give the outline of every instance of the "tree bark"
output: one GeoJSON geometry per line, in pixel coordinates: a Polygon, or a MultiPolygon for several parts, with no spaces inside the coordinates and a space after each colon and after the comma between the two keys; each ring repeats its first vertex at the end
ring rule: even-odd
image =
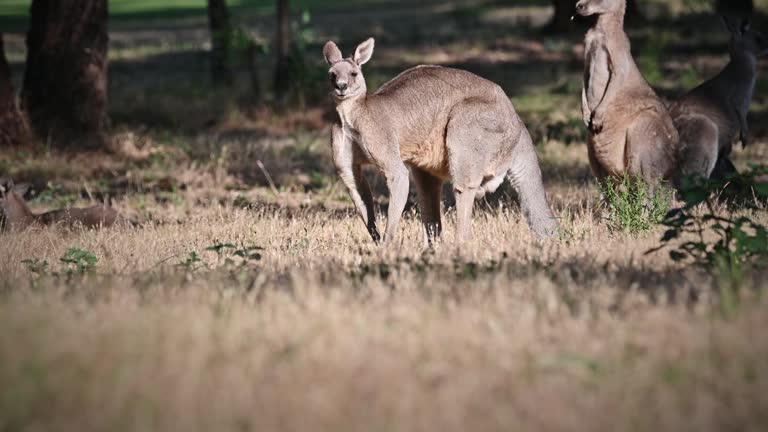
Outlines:
{"type": "Polygon", "coordinates": [[[40,138],[58,147],[73,148],[109,148],[109,139],[106,133],[107,119],[107,60],[108,40],[107,25],[108,19],[107,0],[32,0],[29,30],[27,36],[27,60],[22,93],[22,100],[34,131],[40,138]]]}
{"type": "Polygon", "coordinates": [[[0,147],[21,144],[28,138],[28,132],[26,120],[18,108],[16,93],[12,83],[11,69],[6,59],[4,48],[3,34],[0,32],[0,147]]]}
{"type": "Polygon", "coordinates": [[[754,0],[715,0],[715,6],[717,13],[722,14],[731,15],[748,16],[752,14],[754,10],[754,0]]]}
{"type": "Polygon", "coordinates": [[[282,98],[286,96],[291,87],[291,40],[290,17],[290,9],[289,0],[277,0],[277,30],[276,39],[277,61],[275,73],[275,90],[277,98],[282,98]]]}
{"type": "Polygon", "coordinates": [[[250,40],[248,45],[247,56],[247,61],[249,73],[251,90],[251,96],[253,103],[258,104],[262,102],[262,93],[260,81],[260,73],[261,69],[260,54],[261,48],[256,41],[250,40]]]}
{"type": "Polygon", "coordinates": [[[214,84],[227,85],[232,85],[234,75],[232,69],[232,30],[228,8],[225,0],[208,0],[208,17],[211,40],[211,77],[214,84]]]}

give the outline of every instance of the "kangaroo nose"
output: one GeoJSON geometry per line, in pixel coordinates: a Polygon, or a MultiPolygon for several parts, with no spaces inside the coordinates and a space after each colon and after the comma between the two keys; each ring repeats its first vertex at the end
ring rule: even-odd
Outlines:
{"type": "Polygon", "coordinates": [[[342,90],[342,91],[347,89],[348,87],[348,83],[346,82],[337,82],[336,85],[337,89],[342,90]]]}

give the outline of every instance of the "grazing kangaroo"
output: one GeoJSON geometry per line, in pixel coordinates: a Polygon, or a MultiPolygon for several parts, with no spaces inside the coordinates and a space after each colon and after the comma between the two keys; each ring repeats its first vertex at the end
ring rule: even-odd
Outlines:
{"type": "Polygon", "coordinates": [[[119,219],[117,212],[110,208],[98,205],[86,208],[76,208],[55,210],[40,214],[33,214],[22,197],[23,191],[19,188],[12,187],[1,196],[0,205],[5,221],[5,229],[20,230],[32,225],[44,225],[63,224],[69,226],[81,225],[87,228],[106,227],[114,225],[119,219]]]}
{"type": "Polygon", "coordinates": [[[680,177],[686,176],[706,178],[715,177],[725,178],[730,174],[735,174],[736,170],[730,159],[733,141],[738,135],[743,147],[748,144],[748,134],[747,115],[752,98],[756,81],[758,57],[768,54],[768,41],[759,33],[752,29],[748,20],[737,20],[723,18],[727,27],[731,34],[730,47],[730,62],[718,75],[691,91],[670,106],[670,111],[680,135],[681,155],[680,177]]]}
{"type": "Polygon", "coordinates": [[[369,96],[361,68],[373,55],[374,39],[368,39],[357,47],[353,56],[345,59],[337,46],[329,40],[322,51],[330,66],[329,75],[338,117],[332,128],[332,147],[335,166],[372,238],[377,242],[381,239],[375,223],[374,205],[370,189],[360,170],[364,164],[373,164],[384,174],[390,194],[385,243],[392,243],[397,235],[399,222],[408,197],[410,171],[416,183],[426,242],[440,235],[442,229],[440,212],[442,183],[452,179],[456,195],[457,217],[457,240],[462,241],[471,239],[471,216],[475,199],[495,190],[507,177],[518,192],[523,213],[534,233],[540,238],[550,237],[557,225],[547,201],[537,156],[530,135],[505,94],[498,85],[465,71],[435,66],[419,66],[405,71],[369,96]]]}
{"type": "Polygon", "coordinates": [[[596,22],[586,34],[584,83],[582,95],[583,120],[590,132],[588,144],[589,161],[596,178],[631,176],[646,181],[652,189],[673,175],[677,165],[678,149],[678,135],[667,109],[641,74],[631,54],[630,41],[623,29],[626,0],[580,0],[575,7],[580,16],[597,16],[596,22]]]}

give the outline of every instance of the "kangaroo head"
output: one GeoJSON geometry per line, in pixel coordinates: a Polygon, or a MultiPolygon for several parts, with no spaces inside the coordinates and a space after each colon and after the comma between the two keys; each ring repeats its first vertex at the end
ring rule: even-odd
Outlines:
{"type": "Polygon", "coordinates": [[[768,40],[759,32],[753,29],[749,19],[736,19],[723,17],[726,26],[731,34],[730,49],[732,54],[749,54],[758,57],[768,54],[768,40]]]}
{"type": "Polygon", "coordinates": [[[369,38],[357,47],[352,58],[343,58],[342,53],[334,42],[328,40],[323,49],[323,53],[326,60],[330,64],[329,75],[329,79],[331,84],[333,97],[338,101],[363,96],[367,94],[367,89],[361,66],[370,60],[373,53],[374,45],[374,38],[369,38]]]}
{"type": "Polygon", "coordinates": [[[576,5],[576,13],[585,17],[589,16],[613,13],[617,13],[623,16],[626,8],[626,0],[579,0],[576,5]]]}
{"type": "Polygon", "coordinates": [[[24,200],[14,189],[0,194],[0,212],[4,216],[6,227],[17,228],[22,228],[34,222],[34,216],[27,206],[24,200]]]}

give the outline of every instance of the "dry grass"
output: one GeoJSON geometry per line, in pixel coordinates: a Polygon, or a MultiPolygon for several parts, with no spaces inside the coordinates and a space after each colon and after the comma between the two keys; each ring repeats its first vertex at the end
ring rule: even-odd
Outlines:
{"type": "Polygon", "coordinates": [[[231,205],[153,204],[148,209],[157,214],[182,213],[181,222],[80,232],[50,228],[0,234],[0,387],[0,426],[8,430],[361,430],[698,430],[763,430],[768,424],[767,344],[761,334],[768,318],[766,301],[747,289],[740,314],[729,320],[719,317],[713,280],[695,271],[673,268],[663,254],[645,257],[644,252],[657,243],[659,231],[638,239],[611,233],[596,217],[597,198],[590,184],[565,188],[549,185],[568,234],[543,246],[535,244],[513,203],[490,211],[480,202],[475,224],[476,240],[459,248],[453,243],[451,214],[446,239],[431,251],[422,251],[419,221],[412,211],[406,219],[402,244],[388,252],[371,245],[358,219],[349,210],[274,208],[239,209],[231,205]],[[72,246],[90,251],[100,259],[92,275],[60,275],[58,259],[72,246]],[[263,246],[261,261],[229,262],[204,248],[221,242],[263,246]],[[29,258],[49,262],[47,275],[35,276],[21,261],[29,258]],[[201,255],[194,270],[176,266],[194,251],[201,255]]]}
{"type": "MultiPolygon", "coordinates": [[[[0,431],[212,431],[618,431],[760,431],[768,429],[768,304],[763,296],[766,272],[755,271],[746,277],[737,313],[725,317],[719,305],[717,281],[710,275],[672,263],[664,252],[646,255],[663,234],[661,227],[636,237],[610,231],[589,169],[578,105],[581,74],[581,35],[543,39],[525,23],[546,21],[540,6],[508,6],[478,10],[481,26],[459,20],[463,15],[442,6],[314,16],[319,42],[337,37],[339,16],[361,24],[342,39],[348,45],[373,32],[381,43],[366,75],[374,85],[425,59],[470,69],[504,85],[537,141],[548,194],[564,229],[547,244],[534,243],[509,187],[476,205],[473,242],[458,246],[453,241],[454,213],[449,204],[445,239],[425,251],[416,207],[406,210],[401,243],[389,251],[373,246],[332,171],[324,106],[286,112],[242,108],[239,93],[208,89],[204,25],[170,30],[123,30],[114,32],[110,78],[111,113],[121,146],[117,155],[71,155],[40,149],[0,153],[0,175],[31,182],[40,193],[31,201],[35,210],[107,200],[141,224],[93,231],[34,228],[0,236],[0,431]],[[73,275],[59,260],[70,248],[84,249],[99,259],[93,271],[73,275]],[[242,260],[233,250],[258,245],[260,258],[242,260]],[[205,248],[226,243],[236,246],[219,255],[205,248]],[[261,161],[275,184],[273,191],[256,161],[261,161]]],[[[720,68],[725,56],[693,49],[701,40],[724,44],[723,37],[702,24],[698,42],[688,36],[671,39],[670,54],[650,62],[661,73],[663,89],[679,93],[691,64],[704,77],[720,68]]],[[[767,158],[766,96],[758,91],[751,118],[753,146],[739,153],[739,167],[767,158]]],[[[15,69],[20,70],[22,36],[8,38],[15,69]]],[[[639,28],[635,46],[642,52],[650,32],[639,28]]],[[[743,213],[768,225],[765,211],[743,213]]],[[[384,192],[383,182],[373,177],[374,190],[384,192]]]]}

